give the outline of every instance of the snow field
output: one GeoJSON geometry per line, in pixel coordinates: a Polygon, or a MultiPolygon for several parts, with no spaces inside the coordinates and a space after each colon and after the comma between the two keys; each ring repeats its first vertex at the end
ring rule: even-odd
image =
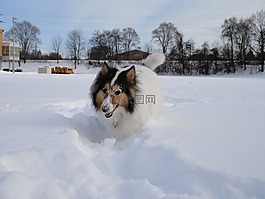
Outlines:
{"type": "Polygon", "coordinates": [[[83,199],[108,198],[112,199],[123,198],[133,199],[138,198],[151,199],[160,198],[175,199],[236,198],[261,199],[265,197],[265,159],[263,153],[265,148],[264,141],[265,96],[264,87],[265,79],[257,77],[160,77],[164,98],[164,114],[161,120],[149,123],[142,130],[141,134],[130,140],[118,143],[105,132],[98,122],[88,96],[89,88],[96,74],[62,75],[41,75],[34,73],[11,74],[0,72],[0,199],[59,198],[66,199],[74,198],[83,199]]]}

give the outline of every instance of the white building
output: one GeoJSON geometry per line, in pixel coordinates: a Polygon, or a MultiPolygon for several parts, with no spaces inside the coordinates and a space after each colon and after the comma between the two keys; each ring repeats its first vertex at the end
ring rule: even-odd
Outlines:
{"type": "Polygon", "coordinates": [[[2,68],[2,46],[3,32],[4,30],[0,28],[0,71],[2,68]]]}
{"type": "MultiPolygon", "coordinates": [[[[14,53],[13,46],[13,42],[5,41],[3,41],[2,44],[2,60],[5,61],[12,61],[13,59],[13,51],[14,53]]],[[[19,45],[15,43],[14,45],[15,49],[15,54],[14,59],[15,61],[19,61],[20,59],[20,49],[19,45]]]]}

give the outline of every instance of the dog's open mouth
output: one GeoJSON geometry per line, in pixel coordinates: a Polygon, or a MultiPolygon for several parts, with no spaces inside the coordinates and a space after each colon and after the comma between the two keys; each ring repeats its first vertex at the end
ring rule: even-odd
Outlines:
{"type": "Polygon", "coordinates": [[[117,104],[114,109],[110,112],[106,113],[105,116],[106,118],[110,118],[113,114],[116,109],[118,108],[118,104],[117,104]]]}

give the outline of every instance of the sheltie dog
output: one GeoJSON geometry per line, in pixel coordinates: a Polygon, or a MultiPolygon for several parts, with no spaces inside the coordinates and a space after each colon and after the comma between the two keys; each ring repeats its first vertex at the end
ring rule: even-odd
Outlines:
{"type": "Polygon", "coordinates": [[[112,133],[112,136],[118,139],[128,138],[138,132],[145,125],[148,120],[159,117],[162,106],[162,96],[158,76],[152,71],[158,66],[162,64],[165,60],[164,54],[150,54],[144,62],[144,65],[133,65],[125,68],[115,67],[111,67],[106,63],[103,64],[101,69],[97,75],[90,89],[90,93],[93,105],[98,114],[99,121],[100,121],[108,132],[112,133]]]}

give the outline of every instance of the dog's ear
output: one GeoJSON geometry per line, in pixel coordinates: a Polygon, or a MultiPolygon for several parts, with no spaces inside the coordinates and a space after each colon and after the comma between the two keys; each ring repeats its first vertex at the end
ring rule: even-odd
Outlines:
{"type": "Polygon", "coordinates": [[[130,67],[128,70],[124,71],[126,72],[126,77],[127,81],[132,82],[134,82],[136,77],[135,66],[130,67]]]}
{"type": "Polygon", "coordinates": [[[110,68],[106,62],[104,62],[101,68],[101,71],[100,72],[102,76],[105,76],[110,70],[110,68]]]}

